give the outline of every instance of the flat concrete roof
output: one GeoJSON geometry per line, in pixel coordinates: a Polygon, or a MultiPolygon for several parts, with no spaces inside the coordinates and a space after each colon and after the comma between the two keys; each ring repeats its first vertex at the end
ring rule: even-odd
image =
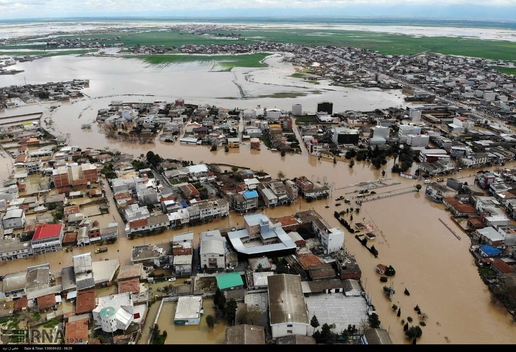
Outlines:
{"type": "Polygon", "coordinates": [[[178,320],[195,319],[199,318],[200,314],[200,310],[202,309],[202,296],[184,296],[178,298],[174,320],[178,320]]]}
{"type": "Polygon", "coordinates": [[[309,317],[316,316],[321,326],[326,323],[329,324],[335,324],[335,328],[334,331],[344,331],[350,324],[359,327],[362,321],[368,319],[367,310],[367,304],[364,297],[348,297],[343,294],[318,294],[305,297],[305,301],[307,305],[309,317]]]}

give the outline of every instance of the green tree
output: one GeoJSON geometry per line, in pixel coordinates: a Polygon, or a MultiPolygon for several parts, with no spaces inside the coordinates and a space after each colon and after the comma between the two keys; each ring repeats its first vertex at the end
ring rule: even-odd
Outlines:
{"type": "Polygon", "coordinates": [[[217,308],[221,311],[223,311],[226,303],[226,299],[222,291],[218,288],[217,289],[214,296],[214,303],[217,308]]]}
{"type": "Polygon", "coordinates": [[[240,324],[259,325],[262,319],[262,314],[260,308],[257,306],[250,306],[245,310],[241,310],[239,313],[237,317],[237,322],[240,324]]]}
{"type": "Polygon", "coordinates": [[[320,326],[320,324],[316,316],[314,314],[313,317],[311,319],[310,324],[314,329],[320,326]]]}
{"type": "Polygon", "coordinates": [[[380,322],[378,315],[375,313],[373,313],[369,315],[368,320],[369,326],[372,328],[379,328],[381,324],[381,320],[380,322]]]}
{"type": "Polygon", "coordinates": [[[386,276],[394,276],[396,272],[394,268],[392,266],[388,266],[385,273],[386,276]]]}
{"type": "Polygon", "coordinates": [[[422,335],[422,329],[418,326],[413,326],[409,328],[408,329],[405,333],[406,337],[410,339],[420,338],[422,335]]]}
{"type": "Polygon", "coordinates": [[[216,324],[216,319],[211,315],[207,315],[206,318],[206,322],[209,328],[212,329],[213,329],[215,324],[216,324]]]}
{"type": "Polygon", "coordinates": [[[235,300],[231,299],[226,302],[226,305],[224,311],[224,315],[227,322],[232,327],[235,323],[237,304],[235,300]]]}
{"type": "Polygon", "coordinates": [[[420,191],[422,187],[421,184],[418,184],[414,187],[416,187],[418,193],[420,191]]]}
{"type": "Polygon", "coordinates": [[[330,325],[326,323],[322,325],[321,329],[321,333],[320,337],[321,343],[332,344],[337,340],[337,334],[332,331],[332,330],[335,326],[334,324],[330,325]]]}

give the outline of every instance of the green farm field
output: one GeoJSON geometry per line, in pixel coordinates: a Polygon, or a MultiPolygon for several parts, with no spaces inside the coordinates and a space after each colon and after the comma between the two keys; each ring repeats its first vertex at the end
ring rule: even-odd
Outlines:
{"type": "Polygon", "coordinates": [[[150,55],[139,55],[133,56],[127,55],[126,58],[132,58],[142,60],[148,63],[153,64],[165,65],[170,64],[190,62],[212,62],[228,70],[234,67],[266,67],[266,64],[261,63],[262,60],[270,54],[265,53],[261,53],[259,54],[222,55],[196,55],[174,54],[150,55]]]}
{"type": "MultiPolygon", "coordinates": [[[[498,60],[515,61],[516,42],[453,37],[417,37],[408,35],[361,31],[334,30],[330,29],[321,30],[305,29],[276,29],[266,28],[256,29],[251,28],[239,30],[232,30],[230,34],[239,34],[238,39],[231,39],[221,36],[225,32],[220,30],[210,34],[199,35],[169,31],[120,32],[92,34],[64,35],[60,38],[70,38],[97,39],[100,44],[112,44],[114,40],[108,40],[117,35],[121,38],[115,42],[122,43],[126,47],[133,47],[138,45],[153,46],[163,46],[169,48],[177,48],[184,45],[240,44],[267,41],[289,43],[311,46],[322,45],[353,47],[373,50],[385,55],[410,55],[425,52],[431,52],[449,55],[456,55],[498,60]]],[[[3,54],[21,55],[14,49],[29,49],[22,55],[41,55],[45,48],[41,43],[45,38],[31,39],[16,45],[4,46],[0,45],[0,50],[5,50],[3,54]]],[[[161,64],[185,59],[176,58],[166,55],[150,55],[143,58],[150,63],[161,64]]],[[[259,66],[259,62],[251,63],[252,59],[261,60],[260,56],[250,56],[246,59],[240,59],[228,66],[259,66]]],[[[205,61],[203,57],[195,54],[194,58],[205,61]]],[[[45,55],[54,55],[52,52],[45,55]]]]}

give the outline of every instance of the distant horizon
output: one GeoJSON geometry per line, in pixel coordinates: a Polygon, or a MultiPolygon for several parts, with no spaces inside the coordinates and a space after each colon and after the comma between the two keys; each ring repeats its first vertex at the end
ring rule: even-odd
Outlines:
{"type": "MultiPolygon", "coordinates": [[[[412,2],[402,5],[393,1],[394,5],[388,5],[381,3],[359,4],[347,1],[345,5],[327,7],[318,5],[318,0],[312,0],[313,6],[307,5],[289,8],[276,3],[270,6],[225,7],[206,9],[199,8],[193,11],[189,9],[174,8],[173,2],[169,5],[157,0],[147,5],[145,0],[140,1],[142,7],[139,11],[137,5],[129,11],[124,9],[131,6],[122,4],[118,7],[111,9],[102,5],[87,7],[88,3],[78,2],[74,5],[75,0],[71,0],[67,6],[51,7],[56,6],[56,2],[52,0],[36,5],[40,0],[35,0],[22,9],[0,4],[1,22],[7,22],[87,20],[176,20],[180,19],[191,20],[219,20],[223,19],[247,21],[251,19],[271,21],[286,20],[302,20],[306,21],[329,20],[369,20],[382,19],[386,21],[415,21],[414,26],[419,21],[469,21],[503,23],[516,23],[516,2],[507,2],[497,5],[486,5],[471,3],[444,3],[438,0],[431,4],[421,0],[419,5],[412,2]]],[[[117,0],[109,2],[113,7],[117,0]]],[[[199,0],[190,0],[194,3],[199,0]]]]}
{"type": "Polygon", "coordinates": [[[182,22],[180,21],[197,22],[211,22],[226,23],[230,22],[239,23],[261,23],[265,22],[276,23],[302,22],[309,23],[345,24],[392,25],[419,26],[432,25],[445,25],[456,26],[458,25],[486,27],[502,27],[516,30],[516,19],[506,20],[450,18],[443,18],[423,17],[419,18],[394,16],[336,16],[318,15],[306,16],[302,15],[294,16],[283,16],[279,15],[271,17],[259,16],[144,16],[109,16],[104,16],[43,17],[35,18],[0,19],[0,23],[9,24],[23,23],[54,22],[92,22],[99,21],[106,22],[111,21],[115,22],[120,21],[150,22],[169,21],[182,22]]]}

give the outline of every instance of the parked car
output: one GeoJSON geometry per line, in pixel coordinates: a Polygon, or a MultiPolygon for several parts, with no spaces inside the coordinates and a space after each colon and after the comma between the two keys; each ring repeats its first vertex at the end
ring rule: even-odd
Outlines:
{"type": "Polygon", "coordinates": [[[176,279],[175,277],[172,277],[168,279],[169,282],[173,282],[177,280],[176,279]]]}

